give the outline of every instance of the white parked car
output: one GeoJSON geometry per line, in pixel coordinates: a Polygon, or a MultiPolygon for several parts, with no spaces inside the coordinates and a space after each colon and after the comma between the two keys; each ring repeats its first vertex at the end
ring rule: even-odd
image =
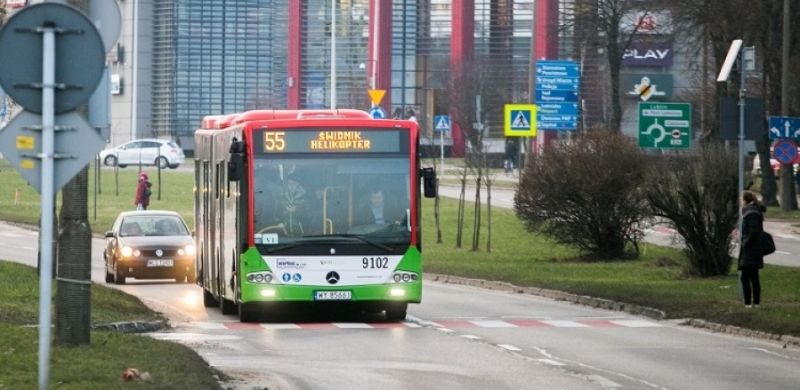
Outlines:
{"type": "Polygon", "coordinates": [[[159,139],[137,139],[118,146],[114,148],[104,150],[100,152],[100,160],[107,166],[112,166],[119,165],[122,169],[128,165],[149,165],[158,166],[162,169],[170,168],[175,169],[184,161],[185,157],[183,150],[176,144],[172,141],[159,139]]]}

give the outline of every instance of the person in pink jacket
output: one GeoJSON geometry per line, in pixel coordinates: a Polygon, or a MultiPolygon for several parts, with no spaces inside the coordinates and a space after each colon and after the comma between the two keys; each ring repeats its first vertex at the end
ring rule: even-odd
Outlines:
{"type": "Polygon", "coordinates": [[[152,183],[148,181],[148,176],[146,172],[141,172],[138,180],[134,204],[138,210],[146,210],[149,205],[149,201],[151,193],[151,189],[152,183]]]}

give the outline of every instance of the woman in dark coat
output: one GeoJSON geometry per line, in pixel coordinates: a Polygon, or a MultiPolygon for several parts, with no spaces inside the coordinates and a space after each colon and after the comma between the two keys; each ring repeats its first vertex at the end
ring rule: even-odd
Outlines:
{"type": "Polygon", "coordinates": [[[760,304],[761,288],[759,278],[759,271],[764,265],[761,242],[761,237],[763,230],[763,213],[766,209],[760,205],[755,195],[751,192],[745,191],[742,196],[742,224],[741,229],[742,239],[738,264],[745,306],[749,308],[754,306],[758,307],[760,304]]]}

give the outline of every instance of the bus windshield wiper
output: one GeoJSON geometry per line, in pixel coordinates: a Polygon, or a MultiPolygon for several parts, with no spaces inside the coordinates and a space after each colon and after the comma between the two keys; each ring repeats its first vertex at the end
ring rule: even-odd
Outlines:
{"type": "Polygon", "coordinates": [[[324,235],[304,236],[304,238],[353,238],[370,245],[386,251],[391,253],[392,248],[386,245],[376,242],[365,237],[361,235],[353,234],[337,234],[333,235],[324,235]]]}

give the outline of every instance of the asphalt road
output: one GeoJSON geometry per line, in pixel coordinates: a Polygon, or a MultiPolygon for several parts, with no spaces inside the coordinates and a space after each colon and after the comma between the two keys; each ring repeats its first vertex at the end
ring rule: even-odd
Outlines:
{"type": "MultiPolygon", "coordinates": [[[[309,314],[280,323],[240,324],[234,316],[222,315],[217,308],[204,309],[199,286],[129,279],[129,285],[113,286],[136,296],[168,316],[175,328],[150,336],[180,342],[192,347],[212,365],[234,378],[233,387],[243,389],[351,389],[355,388],[416,389],[422,388],[463,389],[780,389],[799,388],[800,350],[784,349],[775,343],[712,333],[617,312],[588,308],[531,296],[427,282],[422,305],[410,306],[408,322],[388,324],[379,318],[343,314],[321,315],[309,314]]],[[[0,258],[35,264],[36,233],[0,223],[0,258]]],[[[103,283],[102,239],[93,240],[93,281],[103,283]]]]}

